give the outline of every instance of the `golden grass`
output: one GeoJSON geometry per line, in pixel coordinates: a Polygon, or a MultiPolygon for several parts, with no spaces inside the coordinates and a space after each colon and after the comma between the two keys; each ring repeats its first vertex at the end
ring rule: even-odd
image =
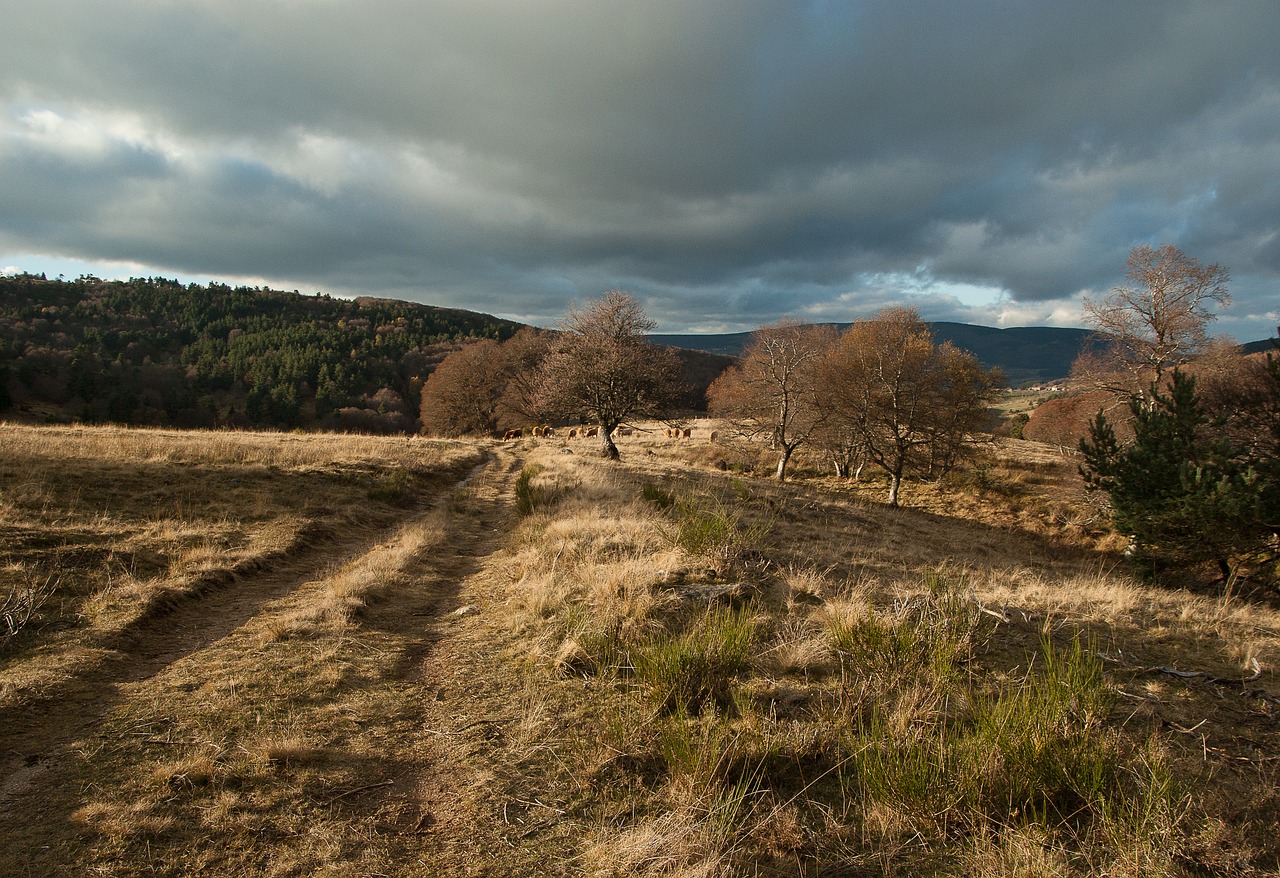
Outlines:
{"type": "Polygon", "coordinates": [[[450,483],[482,458],[477,446],[331,437],[196,435],[0,427],[4,466],[31,490],[0,493],[0,526],[22,537],[4,561],[10,577],[60,566],[80,579],[58,610],[76,624],[16,642],[0,673],[17,705],[23,693],[83,684],[129,649],[105,633],[138,629],[129,608],[165,599],[182,615],[184,587],[241,565],[226,594],[279,583],[216,639],[89,694],[103,721],[70,731],[62,762],[14,787],[13,801],[40,802],[40,822],[0,823],[0,840],[20,873],[278,875],[546,874],[689,876],[770,874],[1274,876],[1280,865],[1276,663],[1280,663],[1280,610],[1247,597],[1168,589],[1132,578],[1076,505],[1072,463],[1029,443],[995,447],[984,469],[942,485],[911,485],[905,509],[885,509],[880,485],[837,481],[803,458],[790,485],[716,466],[766,452],[709,444],[701,424],[689,443],[640,432],[621,440],[622,466],[596,461],[590,447],[556,438],[496,449],[501,461],[458,489],[450,483]],[[718,501],[756,541],[724,566],[679,547],[664,496],[718,501]],[[655,691],[654,666],[711,692],[684,704],[655,691]],[[1096,783],[1037,764],[1030,752],[1067,753],[1069,766],[1103,766],[1096,783]],[[527,516],[515,514],[514,484],[522,471],[539,499],[527,516]],[[403,506],[402,471],[435,507],[403,506]],[[1044,771],[1044,799],[1017,784],[1029,771],[1044,771]],[[746,641],[746,660],[722,661],[746,641]]]}
{"type": "MultiPolygon", "coordinates": [[[[571,467],[558,503],[522,524],[511,575],[520,630],[536,647],[548,674],[601,675],[640,701],[603,725],[602,765],[630,764],[653,793],[636,800],[625,783],[614,787],[634,816],[598,826],[583,854],[588,872],[601,875],[737,874],[752,867],[818,875],[820,863],[857,872],[999,875],[1184,875],[1231,859],[1237,874],[1272,874],[1280,849],[1257,834],[1280,800],[1274,762],[1246,742],[1278,737],[1255,724],[1274,714],[1279,619],[1274,608],[1239,598],[1213,598],[1138,581],[1125,574],[1106,534],[1081,511],[1071,461],[1027,443],[996,445],[976,477],[911,487],[908,509],[883,508],[879,485],[838,482],[800,462],[797,481],[785,486],[717,467],[719,460],[751,461],[751,452],[667,442],[645,434],[624,441],[622,470],[542,451],[543,479],[571,467]],[[922,811],[913,794],[860,791],[850,733],[874,718],[875,735],[926,760],[882,770],[929,778],[928,759],[962,760],[988,703],[1033,686],[1046,642],[1065,656],[1081,641],[1118,697],[1095,741],[1117,765],[1081,826],[1028,812],[922,811]],[[752,582],[759,635],[755,660],[733,682],[733,706],[691,720],[655,715],[629,665],[636,650],[697,618],[697,609],[667,578],[685,579],[698,561],[673,549],[663,511],[636,502],[646,481],[675,496],[719,491],[750,521],[767,521],[771,530],[758,547],[766,559],[732,573],[752,582]],[[880,632],[869,656],[902,657],[863,676],[836,644],[851,631],[880,632]],[[1260,668],[1252,695],[1208,680],[1252,677],[1260,668]],[[961,639],[946,647],[932,642],[957,623],[961,639]],[[1232,826],[1225,812],[1255,815],[1232,826]],[[1217,826],[1212,838],[1193,830],[1197,824],[1217,826]]],[[[983,788],[1002,785],[1000,763],[972,767],[983,788]]]]}
{"type": "MultiPolygon", "coordinates": [[[[395,620],[395,628],[362,624],[389,595],[433,595],[443,587],[429,580],[432,558],[461,524],[443,505],[429,512],[400,513],[405,523],[272,602],[224,638],[172,662],[155,677],[122,686],[123,699],[91,734],[73,741],[76,758],[67,767],[77,780],[45,795],[41,808],[64,812],[78,870],[136,874],[148,864],[163,863],[163,874],[372,874],[389,868],[396,858],[389,845],[370,836],[371,822],[351,816],[345,806],[361,802],[366,790],[384,791],[391,753],[378,738],[361,736],[363,728],[385,728],[404,709],[402,685],[386,683],[413,635],[414,619],[395,620]]],[[[57,832],[56,818],[47,827],[1,825],[7,845],[46,867],[49,850],[35,853],[41,832],[57,832]]]]}
{"type": "MultiPolygon", "coordinates": [[[[0,702],[45,693],[98,664],[117,638],[178,600],[285,563],[301,552],[385,525],[401,514],[398,507],[482,459],[478,448],[464,444],[421,440],[255,433],[186,432],[98,427],[51,428],[0,423],[0,594],[33,580],[51,583],[51,592],[41,611],[0,653],[0,702]]],[[[337,596],[328,611],[338,618],[350,612],[337,596]]]]}

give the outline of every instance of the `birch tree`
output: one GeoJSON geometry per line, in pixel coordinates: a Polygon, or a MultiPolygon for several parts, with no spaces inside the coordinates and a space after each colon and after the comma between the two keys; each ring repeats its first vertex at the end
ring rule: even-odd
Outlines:
{"type": "Polygon", "coordinates": [[[730,420],[736,430],[747,435],[769,437],[770,445],[779,452],[775,475],[780,482],[786,479],[788,465],[797,449],[811,440],[825,418],[818,394],[820,363],[833,346],[837,336],[831,327],[782,322],[755,331],[736,366],[729,367],[710,387],[707,394],[710,412],[730,420]]]}

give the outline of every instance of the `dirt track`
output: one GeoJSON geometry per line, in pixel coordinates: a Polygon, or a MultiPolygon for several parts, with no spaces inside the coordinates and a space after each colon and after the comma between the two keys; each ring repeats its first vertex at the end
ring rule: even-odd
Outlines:
{"type": "MultiPolygon", "coordinates": [[[[523,692],[497,611],[504,601],[500,554],[516,521],[512,487],[522,462],[515,451],[501,448],[467,480],[390,527],[321,541],[250,574],[240,575],[135,625],[93,669],[58,689],[57,696],[9,712],[0,726],[0,848],[10,852],[0,862],[0,875],[135,874],[138,844],[145,844],[151,874],[306,874],[321,861],[278,854],[310,819],[319,802],[333,834],[357,836],[359,826],[379,829],[377,867],[398,874],[467,874],[483,849],[486,863],[506,862],[510,873],[548,873],[556,838],[538,839],[540,811],[561,816],[565,811],[547,795],[507,788],[519,772],[502,770],[523,692]],[[299,734],[323,739],[306,760],[317,769],[287,774],[301,792],[294,801],[254,815],[254,837],[265,837],[262,851],[195,852],[192,840],[204,827],[184,824],[209,810],[202,790],[155,800],[150,812],[138,809],[138,838],[109,813],[113,800],[138,795],[138,783],[103,771],[144,776],[176,754],[213,752],[216,771],[230,773],[229,740],[249,741],[244,730],[218,730],[200,710],[227,686],[230,677],[232,696],[261,719],[284,699],[299,734]],[[441,523],[442,539],[407,562],[400,577],[366,595],[354,628],[330,644],[289,637],[278,644],[264,633],[335,569],[358,566],[405,530],[430,518],[441,523]],[[259,695],[250,651],[263,642],[278,655],[311,649],[325,658],[310,667],[323,681],[273,682],[259,695]],[[348,730],[318,732],[312,693],[327,686],[341,698],[328,707],[346,712],[348,730]],[[352,720],[365,703],[387,705],[352,720]],[[262,831],[278,811],[276,837],[262,831]],[[146,819],[158,820],[163,830],[148,833],[146,819]]],[[[352,875],[372,867],[358,840],[347,841],[352,875]]]]}

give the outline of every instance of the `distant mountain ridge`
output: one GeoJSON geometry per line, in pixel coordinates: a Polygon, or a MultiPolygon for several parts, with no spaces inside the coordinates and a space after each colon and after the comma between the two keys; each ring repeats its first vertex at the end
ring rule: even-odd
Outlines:
{"type": "MultiPolygon", "coordinates": [[[[931,324],[936,342],[950,342],[957,347],[972,352],[986,368],[1000,367],[1013,386],[1028,382],[1047,382],[1067,377],[1084,341],[1092,332],[1085,329],[1045,327],[1017,327],[1004,329],[951,322],[936,322],[931,324]]],[[[702,335],[694,334],[655,334],[650,337],[656,343],[730,356],[739,356],[750,337],[750,332],[702,335]]],[[[843,331],[852,324],[832,324],[843,331]]]]}

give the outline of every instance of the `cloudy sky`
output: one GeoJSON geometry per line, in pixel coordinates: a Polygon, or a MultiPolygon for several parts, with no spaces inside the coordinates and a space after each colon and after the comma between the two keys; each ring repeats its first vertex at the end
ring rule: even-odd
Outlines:
{"type": "Polygon", "coordinates": [[[158,275],[345,295],[372,294],[463,307],[549,326],[569,304],[617,287],[636,293],[663,331],[731,331],[780,319],[849,320],[892,302],[912,304],[927,318],[996,325],[1081,325],[1080,296],[1118,283],[1132,245],[1169,243],[1231,270],[1233,301],[1214,328],[1245,341],[1274,335],[1280,301],[1280,2],[1249,2],[971,2],[743,0],[47,0],[6,4],[0,84],[0,268],[76,276],[158,275]]]}

